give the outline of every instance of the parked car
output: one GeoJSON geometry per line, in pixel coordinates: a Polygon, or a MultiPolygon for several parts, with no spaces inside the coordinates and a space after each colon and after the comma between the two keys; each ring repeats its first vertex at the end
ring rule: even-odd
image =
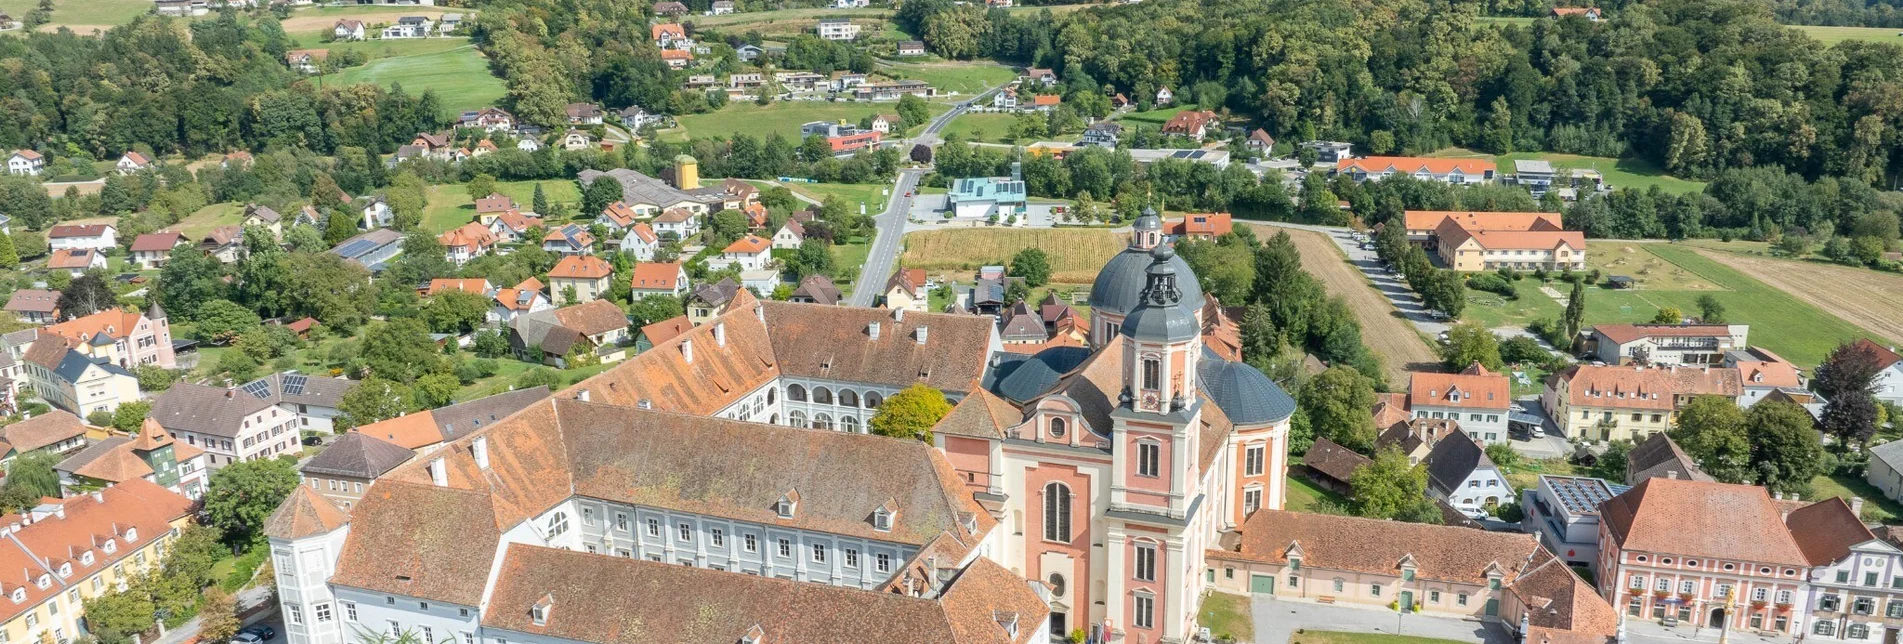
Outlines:
{"type": "Polygon", "coordinates": [[[1535,439],[1545,438],[1546,434],[1542,426],[1533,426],[1530,431],[1530,436],[1535,439]]]}
{"type": "Polygon", "coordinates": [[[276,638],[276,632],[271,626],[260,624],[241,630],[239,635],[250,634],[260,639],[258,641],[268,641],[276,638]]]}

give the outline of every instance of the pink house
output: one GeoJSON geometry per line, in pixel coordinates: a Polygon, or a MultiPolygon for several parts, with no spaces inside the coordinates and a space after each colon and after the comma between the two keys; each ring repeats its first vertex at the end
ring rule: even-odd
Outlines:
{"type": "Polygon", "coordinates": [[[104,359],[123,368],[148,365],[155,365],[168,369],[177,368],[168,323],[164,310],[154,303],[145,314],[134,311],[112,309],[45,327],[42,332],[75,340],[78,350],[96,359],[104,359]]]}

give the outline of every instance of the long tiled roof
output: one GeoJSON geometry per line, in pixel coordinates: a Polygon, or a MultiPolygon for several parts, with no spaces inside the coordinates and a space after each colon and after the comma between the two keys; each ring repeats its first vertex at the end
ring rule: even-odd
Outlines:
{"type": "Polygon", "coordinates": [[[1532,212],[1488,212],[1409,210],[1404,212],[1405,230],[1436,230],[1445,222],[1451,219],[1463,227],[1472,230],[1520,231],[1539,230],[1563,230],[1560,213],[1532,212]]]}
{"type": "Polygon", "coordinates": [[[314,474],[373,479],[411,459],[416,455],[411,449],[377,438],[359,431],[352,431],[337,439],[316,456],[308,460],[300,467],[300,471],[308,475],[314,474]]]}
{"type": "Polygon", "coordinates": [[[994,327],[989,317],[909,312],[899,321],[886,310],[761,301],[770,330],[770,339],[782,373],[790,376],[884,385],[901,388],[920,382],[947,392],[969,392],[978,388],[994,338],[994,327]],[[917,342],[915,333],[926,328],[929,344],[917,342]],[[880,325],[879,338],[872,339],[868,329],[873,324],[880,325]]]}
{"type": "Polygon", "coordinates": [[[1408,394],[1408,409],[1420,406],[1438,406],[1468,408],[1488,410],[1507,410],[1511,404],[1510,389],[1505,375],[1490,372],[1477,363],[1458,374],[1412,372],[1408,394]]]}
{"type": "Polygon", "coordinates": [[[0,620],[8,621],[64,588],[57,581],[44,591],[31,581],[43,573],[50,575],[64,565],[71,565],[72,579],[82,579],[117,564],[169,534],[173,523],[189,516],[192,501],[143,479],[132,479],[93,493],[50,501],[59,505],[64,514],[50,514],[10,532],[9,539],[0,540],[0,567],[0,593],[24,586],[29,598],[21,603],[0,600],[0,620]],[[103,547],[107,539],[118,542],[110,553],[103,547]],[[81,556],[89,551],[92,555],[90,564],[81,556]]]}
{"type": "Polygon", "coordinates": [[[1308,451],[1303,454],[1303,465],[1344,483],[1349,481],[1354,473],[1362,467],[1372,464],[1372,460],[1324,437],[1317,437],[1308,451]]]}
{"type": "Polygon", "coordinates": [[[0,428],[0,437],[17,451],[24,453],[85,435],[86,427],[78,417],[64,410],[54,409],[41,414],[0,428]]]}
{"type": "Polygon", "coordinates": [[[1730,326],[1722,324],[1600,324],[1593,327],[1595,332],[1606,337],[1615,343],[1624,344],[1648,337],[1703,337],[1730,338],[1730,326]]]}
{"type": "Polygon", "coordinates": [[[1236,550],[1210,550],[1210,556],[1280,564],[1286,563],[1292,546],[1299,547],[1302,567],[1399,576],[1404,559],[1411,557],[1418,579],[1484,584],[1491,569],[1509,580],[1528,565],[1529,559],[1542,550],[1535,536],[1516,532],[1489,532],[1453,527],[1385,520],[1262,509],[1250,515],[1241,527],[1236,550]]]}
{"type": "Polygon", "coordinates": [[[1637,483],[1632,489],[1605,502],[1601,508],[1602,520],[1616,543],[1625,550],[1803,566],[1809,561],[1787,530],[1780,511],[1762,487],[1655,477],[1637,483]]]}
{"type": "Polygon", "coordinates": [[[1854,545],[1874,540],[1875,536],[1841,497],[1830,497],[1823,500],[1792,511],[1785,518],[1785,523],[1798,547],[1804,554],[1812,566],[1824,566],[1843,559],[1854,545]]]}
{"type": "Polygon", "coordinates": [[[472,607],[479,604],[501,533],[496,524],[491,495],[481,492],[385,479],[368,488],[352,514],[352,530],[341,551],[331,583],[371,591],[409,596],[472,607]]]}
{"type": "Polygon", "coordinates": [[[50,313],[58,309],[57,303],[60,295],[58,291],[35,289],[21,289],[13,292],[4,309],[8,311],[50,313]]]}
{"type": "Polygon", "coordinates": [[[1739,370],[1732,368],[1685,367],[1649,367],[1574,365],[1552,376],[1555,381],[1570,383],[1567,392],[1568,404],[1633,409],[1671,410],[1676,407],[1675,396],[1704,395],[1720,395],[1734,398],[1742,394],[1742,384],[1739,370]]]}
{"type": "Polygon", "coordinates": [[[581,390],[589,390],[593,400],[636,408],[645,403],[656,409],[711,415],[781,375],[774,357],[774,344],[768,340],[766,327],[751,308],[743,306],[666,341],[655,342],[652,348],[563,392],[568,397],[581,390]],[[692,361],[683,349],[683,344],[691,344],[692,361]]]}

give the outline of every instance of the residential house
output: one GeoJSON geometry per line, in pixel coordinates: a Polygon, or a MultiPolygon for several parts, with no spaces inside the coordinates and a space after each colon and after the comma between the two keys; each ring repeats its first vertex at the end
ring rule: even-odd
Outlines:
{"type": "Polygon", "coordinates": [[[136,151],[128,151],[114,164],[115,171],[122,175],[128,175],[136,173],[152,166],[152,161],[144,155],[136,151]]]}
{"type": "Polygon", "coordinates": [[[1031,68],[1026,68],[1020,78],[1021,80],[1037,84],[1043,87],[1053,87],[1057,85],[1059,80],[1054,70],[1049,69],[1031,68]]]}
{"type": "Polygon", "coordinates": [[[772,248],[777,249],[798,249],[803,243],[805,236],[804,226],[790,217],[772,237],[772,248]]]}
{"type": "Polygon", "coordinates": [[[711,6],[711,11],[712,15],[726,15],[734,13],[736,8],[736,3],[732,0],[715,0],[711,6]]]}
{"type": "Polygon", "coordinates": [[[1167,87],[1160,87],[1154,95],[1154,99],[1153,104],[1157,106],[1165,106],[1173,104],[1174,93],[1167,87]]]}
{"type": "Polygon", "coordinates": [[[1873,354],[1877,373],[1873,378],[1870,390],[1873,397],[1878,400],[1894,404],[1903,405],[1903,355],[1899,355],[1895,347],[1881,345],[1866,338],[1857,340],[1854,344],[1857,350],[1873,354]]]}
{"type": "Polygon", "coordinates": [[[631,297],[636,300],[651,295],[659,295],[680,296],[686,293],[690,285],[682,264],[678,262],[643,262],[633,266],[630,288],[631,297]]]}
{"type": "Polygon", "coordinates": [[[543,218],[524,215],[513,209],[497,214],[489,225],[491,230],[497,237],[500,242],[513,243],[522,241],[530,229],[542,226],[544,222],[543,218]]]}
{"type": "Polygon", "coordinates": [[[694,324],[698,326],[741,306],[750,305],[756,301],[739,283],[730,278],[723,278],[714,284],[703,284],[694,288],[687,304],[687,315],[694,324]]]}
{"type": "Polygon", "coordinates": [[[619,306],[607,300],[596,299],[583,303],[551,310],[520,315],[513,322],[509,339],[512,347],[519,359],[566,369],[572,356],[592,354],[602,362],[615,362],[625,357],[624,343],[631,343],[628,319],[619,306]]]}
{"type": "Polygon", "coordinates": [[[902,120],[900,116],[896,114],[878,114],[873,117],[870,130],[889,135],[896,133],[902,134],[902,120]]]}
{"type": "Polygon", "coordinates": [[[937,96],[937,89],[925,81],[908,79],[882,83],[870,83],[857,86],[852,89],[854,99],[862,101],[897,101],[907,94],[923,98],[931,98],[937,96]]]}
{"type": "Polygon", "coordinates": [[[51,227],[46,235],[50,249],[55,250],[70,248],[80,248],[104,251],[112,248],[117,245],[117,228],[110,224],[62,224],[51,227]]]}
{"type": "MultiPolygon", "coordinates": [[[[1794,635],[1803,631],[1804,612],[1790,610],[1804,594],[1811,563],[1800,543],[1810,542],[1830,526],[1800,524],[1803,517],[1830,510],[1797,509],[1774,500],[1763,487],[1671,478],[1651,478],[1601,504],[1600,557],[1594,570],[1601,596],[1633,618],[1710,628],[1794,635]]],[[[1842,502],[1831,498],[1823,503],[1842,507],[1842,502]]]]}
{"type": "Polygon", "coordinates": [[[654,3],[652,10],[654,14],[658,16],[662,16],[675,17],[685,15],[690,11],[683,3],[672,0],[654,3]]]}
{"type": "Polygon", "coordinates": [[[889,279],[883,292],[883,307],[890,309],[904,309],[918,311],[926,311],[929,307],[929,294],[927,272],[919,268],[901,268],[889,279]]]}
{"type": "Polygon", "coordinates": [[[365,268],[374,273],[381,272],[387,262],[401,254],[403,237],[401,233],[387,228],[379,228],[356,235],[343,241],[329,251],[365,268]]]}
{"type": "Polygon", "coordinates": [[[197,249],[202,253],[212,257],[225,264],[235,264],[241,257],[244,249],[242,225],[217,226],[198,241],[197,249]]]}
{"type": "Polygon", "coordinates": [[[1493,162],[1479,159],[1419,157],[1366,157],[1357,159],[1351,158],[1338,159],[1335,168],[1336,174],[1344,174],[1357,182],[1397,175],[1407,175],[1423,181],[1435,181],[1458,185],[1484,183],[1490,183],[1495,179],[1496,167],[1493,162]]]}
{"type": "Polygon", "coordinates": [[[1301,142],[1301,147],[1317,151],[1317,164],[1335,164],[1352,158],[1352,144],[1348,142],[1314,140],[1301,142]]]}
{"type": "Polygon", "coordinates": [[[42,329],[43,334],[65,338],[90,358],[126,368],[155,365],[167,369],[176,368],[168,316],[155,301],[144,314],[137,311],[114,308],[47,326],[42,329]]]}
{"type": "Polygon", "coordinates": [[[1191,239],[1208,241],[1234,231],[1231,213],[1191,213],[1180,219],[1172,219],[1165,222],[1164,233],[1170,240],[1191,239]]]}
{"type": "Polygon", "coordinates": [[[1529,231],[1556,232],[1564,229],[1560,213],[1538,212],[1489,212],[1406,210],[1403,218],[1408,240],[1430,251],[1436,250],[1439,245],[1438,234],[1442,226],[1451,220],[1456,222],[1459,227],[1471,231],[1498,232],[1525,232],[1529,231]]]}
{"type": "Polygon", "coordinates": [[[1573,365],[1547,378],[1541,403],[1565,437],[1594,441],[1617,440],[1639,440],[1653,433],[1664,432],[1674,425],[1677,412],[1698,395],[1718,395],[1735,401],[1743,392],[1738,369],[1703,367],[1649,367],[1573,365]]]}
{"type": "Polygon", "coordinates": [[[103,271],[108,267],[104,252],[83,248],[67,248],[53,250],[47,261],[47,268],[52,271],[64,271],[71,277],[77,278],[89,271],[103,271]]]}
{"type": "Polygon", "coordinates": [[[638,261],[649,261],[653,260],[661,246],[659,236],[648,223],[636,223],[626,227],[626,234],[615,244],[619,251],[631,255],[638,261]]]}
{"type": "Polygon", "coordinates": [[[377,478],[418,455],[413,450],[376,437],[369,433],[378,431],[382,425],[393,423],[420,424],[424,434],[436,435],[435,427],[429,422],[432,415],[428,409],[420,412],[370,424],[359,430],[352,430],[333,441],[320,453],[299,465],[300,480],[310,490],[347,511],[362,497],[366,488],[373,485],[377,478]]]}
{"type": "Polygon", "coordinates": [[[571,125],[598,125],[604,122],[605,113],[600,106],[592,103],[570,103],[565,106],[565,113],[571,125]]]}
{"type": "Polygon", "coordinates": [[[1641,481],[1652,478],[1669,478],[1704,481],[1716,480],[1702,471],[1693,459],[1688,455],[1665,432],[1658,432],[1637,443],[1629,452],[1625,482],[1627,486],[1637,485],[1641,481]]]}
{"type": "Polygon", "coordinates": [[[684,46],[676,47],[677,42],[687,40],[686,30],[682,25],[675,23],[664,23],[651,26],[651,38],[657,46],[663,48],[688,49],[684,46]]]}
{"type": "Polygon", "coordinates": [[[1512,486],[1500,470],[1485,453],[1485,443],[1463,431],[1442,437],[1423,462],[1428,476],[1428,490],[1431,495],[1445,501],[1468,516],[1490,515],[1500,504],[1517,502],[1512,486]]]}
{"type": "Polygon", "coordinates": [[[685,334],[693,328],[692,322],[684,314],[679,316],[644,326],[637,332],[635,340],[635,351],[637,355],[651,349],[655,346],[685,334]]]}
{"type": "MultiPolygon", "coordinates": [[[[1743,390],[1738,402],[1741,407],[1749,407],[1777,392],[1799,396],[1814,396],[1806,388],[1806,381],[1801,371],[1796,366],[1769,350],[1757,347],[1731,350],[1725,353],[1721,366],[1739,370],[1743,390]]],[[[1817,409],[1812,413],[1821,413],[1821,403],[1817,403],[1817,409]]]]}
{"type": "Polygon", "coordinates": [[[1102,121],[1086,127],[1080,140],[1080,145],[1092,145],[1112,149],[1116,148],[1124,127],[1120,123],[1109,121],[1102,121]]]}
{"type": "Polygon", "coordinates": [[[993,94],[992,107],[1005,110],[1015,110],[1018,106],[1018,93],[1015,85],[1002,88],[993,94]]]}
{"type": "Polygon", "coordinates": [[[329,434],[342,397],[356,382],[347,379],[320,377],[289,372],[272,374],[232,388],[179,382],[153,399],[149,417],[187,445],[207,451],[207,466],[216,470],[233,463],[299,452],[301,431],[329,434]]]}
{"type": "Polygon", "coordinates": [[[491,230],[479,222],[470,222],[437,236],[438,241],[445,249],[445,256],[453,265],[462,266],[472,259],[490,253],[498,241],[491,230]]]}
{"type": "Polygon", "coordinates": [[[138,433],[132,436],[114,435],[94,443],[60,461],[54,468],[60,474],[62,488],[70,492],[106,488],[137,480],[150,482],[188,499],[198,500],[207,491],[209,473],[205,451],[178,442],[153,419],[147,418],[138,433]]]}
{"type": "MultiPolygon", "coordinates": [[[[1410,465],[1417,465],[1426,459],[1441,439],[1460,431],[1459,421],[1449,418],[1407,418],[1405,409],[1400,420],[1383,425],[1381,412],[1377,411],[1376,418],[1378,433],[1376,441],[1377,450],[1394,449],[1406,456],[1410,465]]],[[[1395,394],[1394,397],[1405,401],[1405,394],[1395,394]]]]}
{"type": "Polygon", "coordinates": [[[459,116],[458,127],[467,128],[479,128],[492,132],[507,132],[513,130],[515,122],[511,113],[503,109],[495,107],[487,107],[478,110],[466,111],[459,116]]]}
{"type": "Polygon", "coordinates": [[[1521,491],[1519,501],[1524,513],[1520,526],[1522,530],[1536,535],[1547,550],[1557,555],[1569,565],[1590,567],[1599,561],[1600,504],[1628,490],[1629,486],[1611,483],[1602,479],[1576,476],[1540,475],[1535,486],[1521,491]]]}
{"type": "Polygon", "coordinates": [[[1746,348],[1749,326],[1741,324],[1596,324],[1588,341],[1588,348],[1598,360],[1612,365],[1637,364],[1660,365],[1718,365],[1723,363],[1728,352],[1746,348]]]}
{"type": "Polygon", "coordinates": [[[515,287],[498,289],[495,294],[489,320],[506,326],[510,324],[520,315],[553,309],[554,305],[540,290],[541,286],[537,282],[531,289],[526,283],[515,287]]]}
{"type": "Polygon", "coordinates": [[[130,371],[111,362],[96,362],[75,348],[77,342],[64,337],[47,334],[33,342],[21,357],[28,383],[41,400],[82,418],[96,411],[114,411],[121,404],[141,399],[137,378],[130,371]]]}
{"type": "Polygon", "coordinates": [[[360,211],[362,218],[358,229],[365,230],[372,230],[380,228],[390,228],[394,223],[394,212],[386,200],[380,196],[367,196],[360,200],[361,204],[360,211]]]}
{"type": "Polygon", "coordinates": [[[1551,189],[1556,173],[1550,161],[1539,159],[1521,159],[1514,161],[1514,173],[1511,179],[1513,183],[1527,187],[1530,193],[1537,199],[1543,197],[1545,193],[1551,189]]]}
{"type": "Polygon", "coordinates": [[[364,40],[366,36],[366,26],[362,21],[351,19],[341,19],[336,22],[333,28],[333,39],[338,40],[351,41],[364,40]]]}
{"type": "Polygon", "coordinates": [[[0,427],[0,464],[10,467],[13,460],[25,454],[43,452],[59,455],[69,454],[87,446],[87,432],[93,430],[78,417],[64,410],[54,409],[37,415],[28,415],[19,421],[0,427]]]}
{"type": "Polygon", "coordinates": [[[1244,144],[1251,149],[1256,151],[1265,157],[1272,153],[1275,143],[1274,138],[1263,129],[1257,128],[1251,132],[1244,144]]]}
{"type": "Polygon", "coordinates": [[[117,591],[156,570],[180,531],[192,523],[194,501],[146,481],[137,480],[66,498],[48,497],[8,519],[8,539],[0,547],[0,563],[17,576],[9,582],[9,601],[0,607],[0,635],[13,642],[55,642],[82,637],[86,632],[86,604],[107,593],[117,591]]]}
{"type": "Polygon", "coordinates": [[[595,238],[585,227],[573,223],[549,230],[541,241],[544,250],[565,256],[582,255],[592,255],[595,238]]]}
{"type": "Polygon", "coordinates": [[[1447,419],[1460,421],[1460,428],[1470,437],[1487,445],[1508,440],[1508,416],[1512,400],[1508,379],[1504,374],[1494,373],[1475,363],[1457,374],[1443,374],[1416,372],[1411,374],[1407,402],[1407,408],[1414,418],[1447,419]]]}
{"type": "Polygon", "coordinates": [[[1215,112],[1206,110],[1196,111],[1186,110],[1175,114],[1163,125],[1161,132],[1166,135],[1187,137],[1196,140],[1200,140],[1206,137],[1212,129],[1221,127],[1220,117],[1215,112]]]}
{"type": "Polygon", "coordinates": [[[611,285],[614,269],[605,259],[591,255],[569,255],[561,259],[548,273],[550,293],[565,305],[575,305],[590,302],[605,296],[611,285]]]}
{"type": "Polygon", "coordinates": [[[58,302],[61,294],[57,291],[38,289],[19,289],[12,293],[4,309],[12,313],[23,322],[39,325],[49,324],[57,320],[59,311],[58,302]]]}
{"type": "Polygon", "coordinates": [[[748,43],[735,48],[737,57],[743,62],[752,62],[757,60],[766,53],[765,49],[759,46],[748,43]]]}
{"type": "Polygon", "coordinates": [[[328,55],[328,49],[302,49],[286,52],[286,64],[293,70],[303,74],[316,74],[322,72],[322,66],[328,55]]]}
{"type": "Polygon", "coordinates": [[[771,260],[772,243],[768,240],[752,234],[748,234],[724,248],[720,257],[708,260],[709,266],[718,270],[730,265],[738,265],[742,271],[763,270],[771,260]]]}
{"type": "Polygon", "coordinates": [[[915,56],[922,56],[926,54],[926,49],[923,41],[903,41],[897,44],[897,55],[906,57],[915,56]]]}
{"type": "Polygon", "coordinates": [[[640,215],[631,208],[620,201],[615,201],[604,208],[601,214],[596,218],[594,223],[603,226],[611,235],[622,233],[634,225],[639,221],[640,215]]]}
{"type": "Polygon", "coordinates": [[[862,27],[845,18],[824,18],[819,20],[816,29],[817,34],[823,39],[835,41],[849,41],[857,38],[862,27]]]}
{"type": "Polygon", "coordinates": [[[282,215],[269,207],[256,204],[247,204],[240,225],[247,227],[258,227],[267,230],[274,239],[282,239],[282,215]]]}
{"type": "Polygon", "coordinates": [[[1551,10],[1551,17],[1558,18],[1563,18],[1567,16],[1580,16],[1591,22],[1597,22],[1601,20],[1601,10],[1596,7],[1553,7],[1551,10]]]}
{"type": "Polygon", "coordinates": [[[506,211],[517,209],[517,205],[510,197],[497,193],[491,193],[485,197],[476,199],[474,205],[476,211],[477,221],[486,225],[491,224],[497,216],[506,211]]]}
{"type": "Polygon", "coordinates": [[[811,303],[830,306],[840,304],[844,298],[842,293],[834,284],[831,279],[823,275],[814,274],[806,276],[791,293],[787,301],[806,303],[811,303]]]}
{"type": "Polygon", "coordinates": [[[1449,219],[1435,232],[1439,256],[1443,265],[1456,271],[1469,272],[1510,268],[1521,270],[1586,271],[1586,247],[1584,233],[1579,231],[1499,231],[1475,230],[1464,227],[1456,219],[1449,219]]]}
{"type": "Polygon", "coordinates": [[[185,237],[180,232],[162,231],[161,232],[144,234],[137,237],[129,248],[131,262],[142,270],[151,270],[162,268],[174,250],[187,244],[185,237]]]}
{"type": "Polygon", "coordinates": [[[385,27],[381,34],[381,38],[388,39],[424,38],[431,34],[434,24],[428,17],[420,16],[404,16],[399,18],[396,23],[385,27]]]}
{"type": "Polygon", "coordinates": [[[446,13],[441,15],[438,28],[438,33],[445,36],[456,33],[460,28],[464,19],[463,15],[458,13],[446,13]]]}
{"type": "Polygon", "coordinates": [[[562,149],[570,151],[584,150],[590,147],[592,143],[592,139],[589,134],[585,131],[577,129],[570,129],[564,133],[561,143],[562,149]]]}
{"type": "Polygon", "coordinates": [[[39,176],[45,169],[45,158],[36,151],[25,149],[16,149],[8,156],[7,165],[9,175],[39,176]]]}
{"type": "Polygon", "coordinates": [[[675,49],[661,49],[660,54],[662,61],[672,69],[678,70],[687,68],[694,60],[694,55],[690,51],[675,49]]]}

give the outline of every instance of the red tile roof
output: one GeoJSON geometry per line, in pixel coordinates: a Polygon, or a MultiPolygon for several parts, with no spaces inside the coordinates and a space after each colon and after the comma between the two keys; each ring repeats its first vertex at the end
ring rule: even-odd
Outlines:
{"type": "Polygon", "coordinates": [[[497,213],[517,208],[512,199],[499,193],[492,193],[485,197],[475,200],[475,209],[478,214],[497,213]]]}
{"type": "Polygon", "coordinates": [[[1405,229],[1434,231],[1451,218],[1464,227],[1473,230],[1526,231],[1531,230],[1563,230],[1563,222],[1559,213],[1534,212],[1484,212],[1462,211],[1404,210],[1405,229]]]}
{"type": "Polygon", "coordinates": [[[771,241],[756,235],[749,234],[734,242],[722,250],[724,253],[755,254],[768,251],[771,247],[771,241]]]}
{"type": "Polygon", "coordinates": [[[658,345],[681,335],[692,329],[693,325],[685,314],[669,319],[643,326],[640,330],[641,336],[646,338],[652,345],[658,345]]]}
{"type": "Polygon", "coordinates": [[[100,236],[113,227],[108,224],[92,224],[82,225],[67,224],[53,226],[46,235],[49,239],[56,238],[89,237],[100,236]]]}
{"type": "Polygon", "coordinates": [[[1438,406],[1496,410],[1508,409],[1511,403],[1510,386],[1505,375],[1490,372],[1476,363],[1459,374],[1412,373],[1408,395],[1408,408],[1412,409],[1420,406],[1438,406]]]}
{"type": "Polygon", "coordinates": [[[678,288],[683,277],[681,264],[677,262],[664,263],[651,262],[634,265],[630,287],[635,290],[674,290],[678,288]]]}
{"type": "Polygon", "coordinates": [[[1575,365],[1552,376],[1555,382],[1568,382],[1568,403],[1587,406],[1638,409],[1669,410],[1676,408],[1675,396],[1718,395],[1736,398],[1743,393],[1739,370],[1731,368],[1604,366],[1575,365]]]}
{"type": "Polygon", "coordinates": [[[431,281],[425,290],[425,296],[432,296],[442,292],[454,290],[479,295],[487,294],[491,288],[491,284],[484,278],[469,278],[465,279],[451,278],[438,278],[431,281]]]}
{"type": "Polygon", "coordinates": [[[1337,162],[1337,173],[1356,169],[1369,174],[1378,174],[1390,170],[1405,174],[1412,174],[1424,170],[1433,174],[1447,174],[1459,169],[1462,174],[1479,176],[1497,169],[1494,162],[1478,159],[1413,157],[1368,157],[1357,159],[1342,159],[1337,162]]]}
{"type": "Polygon", "coordinates": [[[158,232],[139,235],[128,249],[132,252],[168,252],[184,241],[184,236],[180,232],[162,231],[158,232]]]}
{"type": "Polygon", "coordinates": [[[1233,550],[1210,550],[1210,557],[1285,565],[1292,548],[1299,548],[1302,568],[1399,576],[1403,559],[1412,558],[1418,579],[1473,584],[1485,583],[1491,573],[1510,579],[1525,567],[1530,557],[1543,550],[1535,536],[1516,532],[1487,532],[1464,528],[1375,519],[1262,509],[1250,515],[1241,527],[1238,547],[1233,550]]]}
{"type": "Polygon", "coordinates": [[[587,280],[600,279],[612,275],[613,267],[604,259],[590,255],[575,255],[565,257],[553,268],[548,272],[549,279],[583,279],[587,280]]]}
{"type": "Polygon", "coordinates": [[[1809,561],[1786,527],[1781,512],[1763,487],[1668,478],[1651,478],[1639,482],[1634,488],[1601,504],[1601,516],[1616,545],[1625,550],[1799,566],[1809,566],[1809,561]]]}
{"type": "Polygon", "coordinates": [[[1731,337],[1729,326],[1722,324],[1600,324],[1593,327],[1595,332],[1618,344],[1625,344],[1649,337],[1704,337],[1727,338],[1731,337]]]}

